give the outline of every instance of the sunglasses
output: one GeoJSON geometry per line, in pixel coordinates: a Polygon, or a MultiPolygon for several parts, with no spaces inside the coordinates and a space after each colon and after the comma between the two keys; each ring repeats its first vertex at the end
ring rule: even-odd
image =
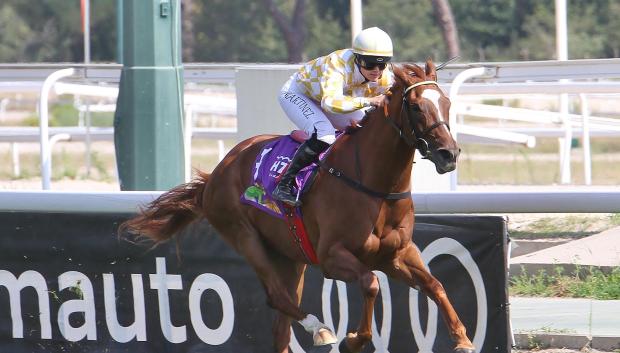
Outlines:
{"type": "Polygon", "coordinates": [[[363,62],[359,64],[365,69],[368,70],[374,70],[377,66],[380,70],[384,70],[387,67],[387,63],[367,63],[363,62]]]}

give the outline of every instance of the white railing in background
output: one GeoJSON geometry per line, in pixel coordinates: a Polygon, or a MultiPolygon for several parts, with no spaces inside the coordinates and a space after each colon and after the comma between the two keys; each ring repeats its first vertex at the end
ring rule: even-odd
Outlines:
{"type": "MultiPolygon", "coordinates": [[[[573,114],[565,114],[554,112],[529,109],[461,102],[454,102],[452,110],[457,114],[503,120],[510,120],[541,124],[548,124],[554,128],[503,128],[504,133],[508,132],[527,137],[549,137],[566,138],[566,128],[570,129],[571,136],[581,132],[584,156],[584,181],[585,185],[591,185],[591,163],[590,136],[620,136],[620,119],[590,116],[588,101],[585,94],[579,94],[582,111],[581,115],[573,114]]],[[[570,155],[570,146],[566,148],[566,144],[562,144],[563,148],[560,150],[563,156],[570,155]]],[[[467,125],[459,125],[458,131],[462,131],[467,125]]]]}
{"type": "MultiPolygon", "coordinates": [[[[450,89],[453,104],[458,107],[461,96],[474,94],[499,95],[537,93],[553,94],[570,93],[581,94],[582,106],[587,107],[586,93],[620,93],[620,83],[612,81],[598,81],[602,79],[620,78],[620,59],[588,60],[488,63],[474,63],[466,65],[450,65],[439,72],[439,81],[446,84],[450,89]],[[594,81],[567,82],[558,80],[598,80],[594,81]]],[[[116,64],[107,64],[89,65],[77,64],[72,66],[74,74],[56,85],[58,93],[78,90],[85,95],[89,94],[114,96],[118,91],[116,87],[97,87],[90,90],[76,83],[86,82],[91,83],[103,82],[116,84],[120,77],[121,66],[116,64]]],[[[500,141],[504,140],[532,146],[536,135],[524,129],[492,130],[455,124],[453,128],[460,141],[500,141]]],[[[188,64],[184,66],[185,83],[217,83],[234,84],[236,70],[247,65],[241,64],[188,64]]],[[[0,64],[0,81],[16,81],[33,85],[33,81],[40,81],[57,71],[67,67],[62,64],[36,65],[23,64],[0,64]]],[[[610,133],[602,130],[596,125],[602,122],[584,111],[580,117],[580,126],[584,141],[589,141],[590,136],[597,136],[610,133]]],[[[245,100],[241,96],[239,101],[223,102],[219,100],[210,104],[220,110],[236,111],[227,106],[234,103],[235,108],[245,100]]],[[[298,65],[259,65],[253,64],[248,66],[269,70],[295,69],[298,65]]],[[[588,149],[588,156],[584,156],[584,161],[590,161],[589,146],[584,146],[584,154],[588,149]]],[[[6,82],[0,82],[0,90],[7,92],[6,82]]],[[[575,116],[571,116],[572,124],[568,124],[571,129],[575,128],[575,116]]],[[[584,170],[587,183],[592,177],[587,177],[589,170],[584,170]]],[[[545,134],[557,134],[553,130],[547,130],[545,134]]],[[[227,137],[235,134],[226,131],[227,137]]],[[[194,108],[189,111],[195,111],[201,108],[194,108]]]]}

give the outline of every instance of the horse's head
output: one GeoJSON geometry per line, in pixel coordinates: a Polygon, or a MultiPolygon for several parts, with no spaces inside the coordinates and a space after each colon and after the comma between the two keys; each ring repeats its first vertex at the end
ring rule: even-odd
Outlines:
{"type": "Polygon", "coordinates": [[[431,160],[435,165],[437,172],[441,174],[452,171],[456,168],[456,163],[460,150],[449,129],[449,117],[450,101],[436,83],[437,76],[435,66],[431,59],[427,59],[424,70],[417,65],[405,64],[401,67],[395,67],[394,71],[396,79],[395,85],[392,87],[393,97],[402,99],[402,105],[396,119],[400,119],[399,123],[404,138],[410,146],[417,148],[423,157],[431,160]]]}

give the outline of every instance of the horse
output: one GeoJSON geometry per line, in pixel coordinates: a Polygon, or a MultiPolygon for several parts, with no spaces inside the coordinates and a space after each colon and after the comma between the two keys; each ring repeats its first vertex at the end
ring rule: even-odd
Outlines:
{"type": "MultiPolygon", "coordinates": [[[[372,337],[371,327],[375,300],[379,291],[378,279],[372,271],[379,270],[392,278],[422,291],[438,305],[455,346],[455,353],[473,353],[475,349],[466,332],[442,285],[426,268],[416,245],[412,242],[414,223],[414,206],[411,194],[412,165],[416,148],[423,157],[433,162],[437,172],[443,174],[455,169],[460,150],[450,132],[448,119],[451,102],[437,84],[437,70],[432,60],[428,59],[423,68],[415,64],[393,65],[394,81],[386,108],[369,111],[359,124],[338,138],[325,158],[308,192],[303,195],[303,219],[309,240],[316,253],[317,264],[326,278],[358,283],[363,296],[362,315],[356,331],[348,333],[338,346],[341,353],[359,353],[372,337]]],[[[268,305],[277,310],[272,329],[274,350],[279,353],[288,353],[292,320],[297,321],[312,335],[315,346],[338,343],[333,330],[300,308],[304,271],[311,261],[291,239],[287,222],[240,202],[240,196],[252,179],[251,167],[264,146],[280,136],[274,135],[260,135],[244,140],[234,147],[210,174],[199,171],[194,180],[171,189],[140,210],[139,214],[122,225],[123,230],[149,237],[156,243],[170,240],[178,232],[196,220],[205,219],[215,228],[224,241],[242,255],[256,273],[265,291],[268,305]]]]}

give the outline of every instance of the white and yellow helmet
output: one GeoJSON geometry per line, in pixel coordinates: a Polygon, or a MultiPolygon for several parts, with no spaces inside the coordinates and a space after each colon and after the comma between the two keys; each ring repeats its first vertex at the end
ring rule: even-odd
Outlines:
{"type": "Polygon", "coordinates": [[[356,37],[353,42],[353,50],[357,58],[367,62],[382,63],[386,63],[390,61],[393,55],[393,48],[392,41],[389,35],[378,27],[373,27],[362,30],[356,37]]]}

